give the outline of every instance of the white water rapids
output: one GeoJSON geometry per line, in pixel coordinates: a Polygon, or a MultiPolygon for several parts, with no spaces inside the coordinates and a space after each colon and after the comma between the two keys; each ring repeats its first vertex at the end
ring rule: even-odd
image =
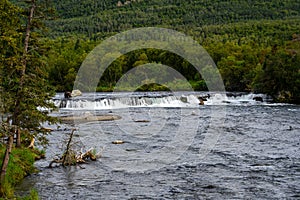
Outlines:
{"type": "Polygon", "coordinates": [[[198,107],[200,102],[199,98],[203,99],[205,105],[245,105],[268,104],[268,100],[266,95],[260,94],[252,94],[254,93],[246,94],[242,93],[238,94],[228,93],[230,94],[218,93],[200,93],[200,92],[191,94],[181,93],[166,93],[147,93],[147,95],[144,93],[97,93],[96,97],[94,93],[86,93],[82,96],[66,99],[63,98],[63,94],[59,94],[54,98],[54,102],[56,106],[62,109],[85,110],[92,110],[115,109],[131,107],[198,107]],[[256,97],[261,98],[262,101],[255,100],[256,97]]]}

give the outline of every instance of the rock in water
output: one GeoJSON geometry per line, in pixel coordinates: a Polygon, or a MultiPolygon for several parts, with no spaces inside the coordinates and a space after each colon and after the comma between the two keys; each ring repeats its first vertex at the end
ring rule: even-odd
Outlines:
{"type": "Polygon", "coordinates": [[[82,94],[83,93],[79,90],[73,90],[71,94],[72,97],[81,96],[82,94]]]}
{"type": "Polygon", "coordinates": [[[93,121],[109,121],[121,119],[121,117],[117,115],[99,115],[99,116],[90,114],[92,115],[84,114],[86,115],[78,116],[70,116],[62,117],[60,118],[62,122],[67,123],[75,123],[73,122],[79,123],[83,123],[93,121]]]}
{"type": "Polygon", "coordinates": [[[188,101],[187,97],[183,95],[180,97],[180,99],[183,103],[187,103],[188,101]]]}
{"type": "Polygon", "coordinates": [[[125,142],[121,140],[116,140],[111,143],[113,144],[123,144],[125,142]]]}
{"type": "Polygon", "coordinates": [[[141,122],[147,123],[145,122],[150,122],[150,120],[136,120],[133,122],[138,122],[136,123],[140,122],[143,123],[141,122]]]}

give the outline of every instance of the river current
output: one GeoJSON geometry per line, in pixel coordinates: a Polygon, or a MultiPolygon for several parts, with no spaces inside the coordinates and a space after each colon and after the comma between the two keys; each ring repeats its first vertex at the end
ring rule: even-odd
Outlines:
{"type": "Polygon", "coordinates": [[[183,93],[174,95],[166,93],[139,93],[130,95],[122,93],[112,94],[85,94],[81,97],[65,100],[59,93],[54,100],[57,106],[61,107],[55,115],[59,116],[110,115],[119,115],[121,119],[113,121],[100,121],[74,122],[53,127],[54,131],[48,136],[50,142],[46,152],[46,159],[37,161],[36,166],[40,172],[28,176],[17,189],[17,194],[23,194],[31,188],[35,188],[38,192],[41,199],[300,199],[300,106],[294,105],[268,103],[266,97],[261,95],[263,102],[254,100],[254,94],[242,94],[234,95],[198,93],[189,94],[183,93]],[[84,150],[94,148],[101,153],[101,158],[96,161],[90,161],[80,166],[48,168],[50,161],[62,152],[69,134],[72,128],[77,128],[74,139],[76,148],[84,150]],[[199,96],[205,97],[204,105],[199,105],[199,96]],[[124,144],[112,144],[116,140],[123,140],[124,144]]]}

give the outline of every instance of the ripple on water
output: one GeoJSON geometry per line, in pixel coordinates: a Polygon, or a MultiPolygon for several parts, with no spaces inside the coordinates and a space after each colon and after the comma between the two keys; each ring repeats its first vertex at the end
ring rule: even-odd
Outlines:
{"type": "MultiPolygon", "coordinates": [[[[206,133],[213,123],[210,116],[213,106],[204,107],[199,111],[199,115],[190,115],[190,124],[184,124],[187,131],[190,126],[197,125],[197,132],[193,139],[191,146],[176,160],[157,169],[153,169],[142,172],[129,172],[125,170],[118,170],[109,163],[118,161],[120,165],[125,165],[129,162],[140,161],[145,158],[138,156],[140,151],[144,155],[155,152],[173,139],[176,129],[181,126],[180,109],[176,108],[161,110],[157,108],[148,113],[142,109],[130,109],[131,116],[137,116],[141,119],[148,119],[149,113],[155,116],[146,126],[141,123],[134,123],[131,118],[123,118],[116,127],[116,122],[88,123],[80,124],[79,128],[80,138],[84,137],[89,140],[85,144],[92,147],[103,148],[103,157],[98,161],[83,165],[84,169],[77,167],[47,169],[47,165],[52,157],[62,151],[59,147],[68,131],[55,131],[49,138],[52,143],[47,151],[47,159],[36,163],[41,172],[36,175],[32,175],[26,178],[18,190],[19,194],[31,187],[35,187],[38,191],[41,199],[295,199],[299,198],[300,188],[300,155],[299,151],[300,135],[300,122],[299,107],[286,105],[262,106],[228,106],[225,122],[214,129],[222,132],[217,143],[205,157],[200,159],[199,155],[206,133]],[[154,120],[164,122],[164,129],[160,132],[160,127],[155,127],[154,120]],[[127,142],[121,145],[114,145],[110,143],[117,139],[121,139],[127,142]],[[122,129],[121,125],[132,126],[122,129]],[[164,112],[164,116],[160,116],[160,111],[164,112]],[[152,130],[151,134],[146,131],[152,130]]],[[[155,153],[153,159],[145,161],[161,164],[161,160],[155,158],[155,153]]],[[[113,111],[121,115],[123,110],[117,111],[113,111]]],[[[192,109],[188,111],[192,113],[192,109]]]]}

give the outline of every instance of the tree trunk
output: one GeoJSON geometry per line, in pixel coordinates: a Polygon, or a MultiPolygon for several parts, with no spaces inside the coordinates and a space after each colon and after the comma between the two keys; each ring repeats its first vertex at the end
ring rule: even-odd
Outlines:
{"type": "MultiPolygon", "coordinates": [[[[32,4],[28,18],[27,24],[25,37],[24,44],[24,49],[22,59],[22,66],[20,78],[19,87],[16,97],[15,108],[14,113],[12,118],[13,118],[12,124],[18,126],[19,126],[19,118],[18,120],[20,113],[20,104],[22,100],[23,94],[22,95],[23,89],[23,85],[24,85],[26,69],[27,61],[27,57],[29,42],[31,29],[32,19],[33,21],[34,12],[36,7],[35,2],[35,0],[32,0],[31,2],[32,4]]],[[[16,147],[21,147],[21,138],[19,129],[16,133],[17,137],[16,135],[17,140],[16,147]]]]}
{"type": "Polygon", "coordinates": [[[21,133],[20,129],[17,129],[16,134],[16,147],[21,147],[21,133]]]}
{"type": "Polygon", "coordinates": [[[63,155],[62,161],[62,165],[65,166],[66,164],[66,158],[70,153],[70,147],[72,140],[75,129],[73,129],[70,135],[69,140],[67,144],[67,147],[65,153],[63,155]]]}
{"type": "Polygon", "coordinates": [[[11,150],[12,150],[13,142],[14,137],[12,136],[15,134],[10,134],[10,136],[8,138],[7,145],[5,153],[2,164],[1,170],[0,181],[1,179],[0,185],[0,187],[1,189],[4,182],[6,174],[6,172],[9,161],[11,150]]]}

